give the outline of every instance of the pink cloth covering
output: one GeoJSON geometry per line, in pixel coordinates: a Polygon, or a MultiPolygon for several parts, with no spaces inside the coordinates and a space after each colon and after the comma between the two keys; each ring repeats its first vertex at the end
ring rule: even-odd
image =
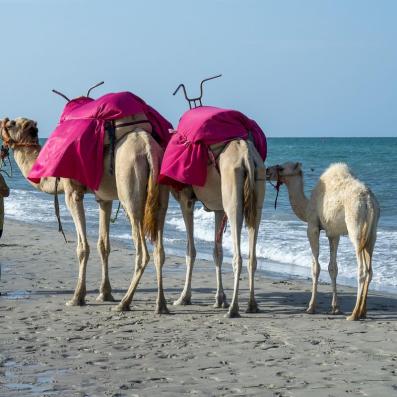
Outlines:
{"type": "Polygon", "coordinates": [[[239,138],[246,139],[251,132],[255,146],[264,161],[266,158],[267,150],[266,137],[255,121],[248,118],[240,112],[213,107],[203,106],[185,112],[181,118],[176,132],[172,137],[165,151],[158,182],[180,189],[185,185],[194,185],[203,186],[206,181],[209,156],[209,145],[232,140],[239,138]]]}
{"type": "Polygon", "coordinates": [[[169,122],[140,98],[129,92],[107,94],[95,100],[85,97],[76,98],[68,103],[65,107],[57,127],[44,145],[27,178],[35,183],[39,183],[42,177],[61,177],[74,179],[93,190],[98,190],[103,172],[103,149],[106,120],[114,120],[144,112],[151,124],[161,146],[165,148],[170,138],[169,129],[173,127],[169,122]]]}

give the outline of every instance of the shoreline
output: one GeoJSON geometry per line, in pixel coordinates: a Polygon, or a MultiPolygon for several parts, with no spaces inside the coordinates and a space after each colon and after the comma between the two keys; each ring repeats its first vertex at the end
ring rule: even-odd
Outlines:
{"type": "MultiPolygon", "coordinates": [[[[65,244],[56,231],[38,226],[8,220],[0,244],[0,262],[3,268],[0,290],[9,294],[0,296],[2,324],[0,331],[0,395],[15,396],[131,396],[174,395],[223,396],[235,395],[288,396],[342,396],[346,395],[393,396],[397,386],[397,297],[392,294],[370,291],[368,302],[368,319],[356,322],[345,321],[345,317],[353,308],[356,297],[355,288],[338,286],[340,305],[346,315],[330,315],[331,287],[325,284],[319,286],[318,314],[308,315],[304,311],[310,297],[311,283],[304,280],[271,279],[259,272],[255,276],[256,294],[261,313],[245,314],[248,297],[248,272],[243,268],[240,286],[240,319],[225,319],[226,309],[213,309],[215,289],[215,269],[211,262],[198,260],[193,275],[192,306],[172,306],[172,301],[179,297],[185,276],[185,259],[167,255],[164,270],[165,295],[171,315],[153,315],[157,289],[152,260],[148,265],[134,298],[131,312],[118,313],[111,310],[116,304],[95,302],[100,279],[100,269],[95,240],[90,238],[91,253],[87,269],[87,304],[83,307],[68,307],[64,304],[72,295],[77,279],[77,261],[75,251],[74,234],[66,233],[71,244],[65,244]]],[[[112,242],[109,270],[115,299],[121,299],[131,279],[134,255],[131,249],[112,242]]],[[[231,271],[223,271],[225,290],[230,303],[233,282],[231,271]]]]}
{"type": "MultiPolygon", "coordinates": [[[[311,286],[311,277],[303,275],[304,271],[310,272],[310,268],[293,264],[283,263],[268,259],[265,261],[271,263],[271,267],[279,266],[285,269],[290,269],[290,272],[271,270],[265,269],[258,266],[256,276],[266,277],[275,280],[289,280],[297,283],[302,282],[311,286]]],[[[58,232],[56,223],[49,224],[45,223],[40,224],[13,219],[5,218],[5,229],[4,233],[7,233],[6,229],[8,224],[14,224],[22,226],[27,225],[44,229],[54,234],[54,238],[59,238],[61,243],[64,243],[62,235],[58,232]]],[[[110,231],[110,240],[111,248],[129,250],[134,254],[133,242],[128,240],[113,236],[110,231]]],[[[185,263],[185,258],[183,254],[175,253],[180,250],[165,246],[165,250],[166,260],[162,271],[167,271],[167,258],[177,258],[185,263]],[[173,252],[168,255],[167,250],[173,252]]],[[[397,286],[391,287],[375,288],[372,282],[370,288],[370,292],[397,297],[397,286]]],[[[197,251],[196,264],[193,272],[201,270],[196,266],[202,262],[208,262],[213,265],[214,275],[215,273],[215,267],[213,264],[213,260],[206,255],[201,256],[197,251]]],[[[71,245],[75,245],[75,235],[74,224],[67,226],[64,230],[71,245]]],[[[93,251],[96,251],[97,236],[97,232],[88,231],[88,236],[91,250],[90,259],[93,251]]],[[[222,273],[233,273],[231,258],[225,254],[222,269],[222,273]]],[[[356,291],[358,287],[343,282],[343,276],[339,275],[337,281],[338,288],[347,288],[356,291]]],[[[324,281],[321,276],[325,273],[327,278],[330,278],[324,265],[320,276],[319,285],[331,285],[330,281],[324,281]]],[[[153,266],[147,265],[145,272],[156,272],[153,266]]],[[[246,271],[247,258],[243,255],[243,272],[246,271]]],[[[110,255],[109,260],[109,272],[111,272],[112,257],[110,255]]],[[[149,242],[148,248],[152,261],[151,247],[149,242]]],[[[186,267],[182,269],[178,268],[178,271],[186,272],[186,267]]],[[[0,238],[0,247],[2,242],[0,238]]],[[[77,264],[77,257],[75,259],[77,264]]],[[[90,262],[89,258],[88,267],[90,262]]]]}

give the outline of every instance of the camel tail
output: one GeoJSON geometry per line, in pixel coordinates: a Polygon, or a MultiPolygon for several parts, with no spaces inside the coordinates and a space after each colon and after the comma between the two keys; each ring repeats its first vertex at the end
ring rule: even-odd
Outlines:
{"type": "Polygon", "coordinates": [[[157,156],[153,155],[151,144],[148,136],[145,136],[146,143],[147,149],[147,159],[149,167],[149,175],[147,187],[147,195],[145,205],[144,217],[143,222],[143,228],[145,236],[151,240],[151,242],[156,242],[158,233],[158,214],[160,206],[160,202],[159,187],[157,180],[158,172],[160,164],[158,162],[157,156]]]}
{"type": "Polygon", "coordinates": [[[359,247],[359,252],[363,262],[368,272],[371,268],[372,264],[372,254],[376,240],[377,226],[380,212],[378,203],[374,195],[370,191],[367,201],[367,214],[365,222],[361,230],[361,233],[359,247]]]}
{"type": "Polygon", "coordinates": [[[256,194],[255,173],[255,166],[252,153],[251,152],[250,145],[244,141],[244,143],[246,146],[246,150],[244,156],[243,163],[246,173],[244,184],[243,199],[243,206],[244,218],[247,226],[255,228],[256,227],[257,211],[257,198],[256,194]]]}

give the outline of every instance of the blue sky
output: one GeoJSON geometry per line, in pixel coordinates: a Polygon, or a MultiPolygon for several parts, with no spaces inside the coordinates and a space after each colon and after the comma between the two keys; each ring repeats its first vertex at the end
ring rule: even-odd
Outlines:
{"type": "Polygon", "coordinates": [[[0,117],[25,116],[39,121],[40,136],[45,137],[54,129],[64,104],[63,100],[50,92],[53,87],[72,97],[83,95],[91,84],[104,80],[106,84],[92,93],[94,97],[109,92],[128,90],[140,96],[159,111],[175,125],[187,106],[182,96],[172,97],[172,92],[181,81],[186,84],[190,95],[198,94],[200,79],[223,72],[223,77],[208,83],[204,96],[204,104],[236,109],[255,119],[270,137],[293,136],[397,136],[397,1],[375,1],[317,0],[313,1],[219,0],[116,1],[86,0],[0,0],[0,117]]]}

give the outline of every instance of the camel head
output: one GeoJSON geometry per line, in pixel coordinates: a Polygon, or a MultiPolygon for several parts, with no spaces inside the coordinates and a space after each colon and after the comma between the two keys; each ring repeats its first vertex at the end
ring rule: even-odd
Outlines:
{"type": "Polygon", "coordinates": [[[279,185],[284,183],[288,183],[288,178],[296,176],[302,177],[302,164],[298,162],[287,162],[280,165],[275,165],[267,168],[266,175],[266,179],[269,181],[276,181],[279,185]]]}
{"type": "Polygon", "coordinates": [[[0,121],[1,137],[4,142],[5,146],[13,148],[16,146],[38,146],[38,130],[36,121],[21,117],[14,120],[10,120],[6,118],[0,121]]]}

